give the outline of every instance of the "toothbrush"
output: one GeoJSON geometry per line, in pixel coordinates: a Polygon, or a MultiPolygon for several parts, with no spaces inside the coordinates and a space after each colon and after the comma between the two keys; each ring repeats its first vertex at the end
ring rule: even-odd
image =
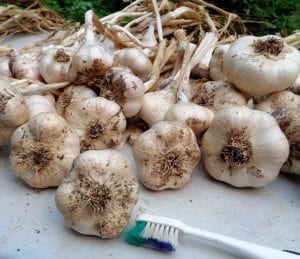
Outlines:
{"type": "Polygon", "coordinates": [[[175,252],[179,234],[193,236],[229,249],[238,253],[238,255],[244,258],[278,259],[291,258],[300,259],[296,252],[290,251],[282,251],[266,247],[243,241],[222,235],[207,231],[187,226],[181,221],[169,218],[145,214],[139,214],[136,219],[136,224],[134,228],[126,231],[123,233],[123,237],[126,242],[134,245],[148,247],[167,252],[175,252]]]}

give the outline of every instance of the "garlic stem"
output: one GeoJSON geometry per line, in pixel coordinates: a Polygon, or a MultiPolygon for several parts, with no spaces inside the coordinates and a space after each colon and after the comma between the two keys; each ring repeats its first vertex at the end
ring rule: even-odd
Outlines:
{"type": "Polygon", "coordinates": [[[146,13],[146,14],[133,20],[124,26],[125,30],[126,28],[127,30],[135,24],[138,24],[143,21],[148,17],[152,15],[153,14],[151,11],[150,13],[146,13]]]}
{"type": "Polygon", "coordinates": [[[27,88],[21,89],[17,89],[24,95],[29,95],[44,94],[53,90],[57,90],[58,89],[63,88],[68,85],[72,83],[70,82],[60,82],[62,83],[44,84],[30,84],[27,88]]]}
{"type": "Polygon", "coordinates": [[[92,21],[93,17],[93,12],[94,11],[90,10],[85,13],[85,23],[86,27],[85,32],[85,40],[87,44],[91,44],[95,42],[95,36],[93,30],[93,25],[92,21]]]}
{"type": "Polygon", "coordinates": [[[161,42],[163,39],[162,26],[160,14],[157,6],[157,1],[155,0],[151,0],[155,14],[156,18],[157,31],[158,35],[159,42],[161,42]]]}
{"type": "Polygon", "coordinates": [[[189,16],[194,18],[199,21],[201,20],[201,16],[196,12],[190,8],[185,6],[183,6],[178,8],[173,11],[169,12],[161,17],[161,21],[163,25],[168,21],[172,19],[175,19],[180,16],[186,13],[189,13],[189,16]]]}

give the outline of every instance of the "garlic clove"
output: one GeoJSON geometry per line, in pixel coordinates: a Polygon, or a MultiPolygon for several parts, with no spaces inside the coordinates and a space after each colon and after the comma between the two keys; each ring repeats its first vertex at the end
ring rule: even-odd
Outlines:
{"type": "Polygon", "coordinates": [[[184,124],[191,128],[194,132],[197,139],[198,145],[201,145],[201,139],[204,133],[207,129],[212,121],[215,114],[210,110],[208,108],[202,107],[196,104],[188,102],[179,102],[179,103],[172,105],[169,109],[165,115],[165,120],[168,121],[179,122],[184,124]]]}
{"type": "Polygon", "coordinates": [[[197,90],[194,95],[191,101],[196,104],[206,107],[215,112],[223,109],[228,107],[237,106],[242,106],[247,104],[246,98],[240,93],[235,89],[234,89],[232,84],[224,80],[219,80],[217,81],[209,81],[204,83],[200,83],[200,86],[197,86],[197,90]]]}
{"type": "Polygon", "coordinates": [[[184,124],[173,122],[162,121],[162,122],[157,123],[151,128],[140,135],[133,145],[133,154],[138,167],[140,181],[148,188],[153,190],[176,189],[183,187],[190,180],[193,170],[199,161],[200,159],[200,152],[195,135],[191,129],[184,124]]]}
{"type": "Polygon", "coordinates": [[[132,210],[138,199],[138,184],[129,160],[125,155],[117,151],[111,150],[91,150],[82,153],[76,161],[74,167],[57,189],[55,199],[57,208],[64,217],[66,223],[69,227],[82,234],[98,236],[102,238],[112,238],[118,236],[125,228],[128,223],[132,210]]]}
{"type": "Polygon", "coordinates": [[[66,48],[58,46],[54,46],[50,48],[48,48],[42,52],[42,54],[40,62],[40,67],[39,65],[41,75],[45,81],[45,82],[49,83],[53,83],[64,82],[69,81],[68,74],[69,66],[71,62],[73,53],[73,49],[69,48],[66,48]]]}
{"type": "Polygon", "coordinates": [[[66,110],[66,119],[70,126],[75,129],[79,136],[81,141],[81,151],[96,149],[117,148],[125,136],[126,126],[126,119],[119,105],[114,102],[101,97],[91,97],[93,98],[88,98],[81,101],[75,106],[66,110]]]}
{"type": "Polygon", "coordinates": [[[64,119],[55,113],[39,113],[27,122],[15,130],[11,139],[11,150],[9,158],[10,163],[13,174],[23,180],[30,186],[36,188],[45,188],[53,186],[58,186],[63,178],[69,171],[72,167],[73,161],[80,153],[80,144],[78,135],[70,127],[64,119]]]}
{"type": "Polygon", "coordinates": [[[149,58],[145,55],[141,49],[137,48],[126,48],[117,52],[116,55],[119,61],[121,66],[124,66],[130,68],[130,70],[144,82],[148,80],[152,69],[152,64],[149,58]]]}
{"type": "Polygon", "coordinates": [[[289,142],[289,146],[290,150],[288,159],[284,164],[281,171],[287,173],[300,174],[300,116],[299,109],[291,108],[279,108],[272,113],[272,115],[276,120],[287,138],[289,142]]]}
{"type": "Polygon", "coordinates": [[[145,89],[143,82],[138,77],[134,75],[129,71],[124,68],[115,67],[108,70],[105,76],[104,81],[100,88],[100,96],[101,96],[114,101],[120,105],[122,109],[124,114],[127,118],[135,116],[138,113],[142,106],[145,89]]]}
{"type": "Polygon", "coordinates": [[[230,44],[225,44],[217,47],[216,47],[214,51],[211,59],[209,63],[209,75],[212,80],[216,81],[221,80],[225,80],[225,78],[223,74],[223,66],[224,56],[229,49],[230,48],[230,44]]]}
{"type": "Polygon", "coordinates": [[[255,109],[262,111],[264,111],[271,114],[272,113],[276,110],[282,108],[294,108],[299,110],[300,108],[300,96],[297,95],[290,91],[280,91],[282,92],[275,93],[267,97],[266,99],[259,103],[255,105],[255,109]]]}
{"type": "Polygon", "coordinates": [[[154,124],[163,120],[164,120],[165,115],[168,110],[172,105],[176,103],[176,90],[174,89],[170,88],[166,89],[154,92],[149,92],[144,95],[144,98],[142,107],[139,113],[139,115],[150,127],[154,125],[154,124]]]}
{"type": "Polygon", "coordinates": [[[217,112],[209,128],[204,135],[202,141],[202,149],[204,156],[205,166],[209,174],[216,179],[237,187],[262,187],[274,181],[277,177],[281,167],[288,157],[289,147],[288,141],[280,129],[274,118],[270,115],[264,112],[252,110],[245,106],[235,106],[217,112]]]}
{"type": "Polygon", "coordinates": [[[95,97],[97,96],[95,92],[91,89],[86,86],[82,85],[77,86],[73,85],[70,86],[65,88],[64,90],[59,96],[55,106],[56,106],[57,113],[62,116],[65,117],[66,111],[70,107],[78,105],[82,100],[88,98],[95,97]]]}
{"type": "Polygon", "coordinates": [[[269,35],[260,37],[248,36],[241,37],[232,43],[230,48],[224,57],[223,68],[224,76],[239,89],[253,96],[259,96],[280,91],[289,87],[296,79],[300,71],[300,52],[295,48],[286,44],[280,37],[269,35]]]}

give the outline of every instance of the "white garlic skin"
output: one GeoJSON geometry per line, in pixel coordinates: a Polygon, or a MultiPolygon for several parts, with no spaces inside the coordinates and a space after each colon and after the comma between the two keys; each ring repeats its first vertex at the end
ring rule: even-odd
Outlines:
{"type": "Polygon", "coordinates": [[[0,79],[0,124],[7,127],[13,127],[15,128],[21,125],[27,121],[29,116],[27,107],[26,106],[23,95],[18,91],[7,81],[3,79],[0,79]]]}
{"type": "Polygon", "coordinates": [[[137,115],[142,106],[145,89],[144,85],[141,79],[136,76],[129,71],[124,68],[115,67],[108,70],[105,75],[104,82],[100,88],[100,96],[114,101],[120,105],[124,114],[128,118],[137,115]]]}
{"type": "Polygon", "coordinates": [[[9,57],[5,56],[1,56],[3,57],[0,57],[0,76],[8,77],[12,77],[12,74],[9,67],[9,57]]]}
{"type": "Polygon", "coordinates": [[[82,234],[98,236],[102,238],[113,238],[119,235],[123,231],[127,224],[132,210],[138,199],[138,184],[129,160],[124,154],[113,150],[91,150],[82,153],[76,161],[74,167],[57,189],[55,199],[57,208],[64,217],[66,223],[69,227],[82,234]]]}
{"type": "Polygon", "coordinates": [[[176,103],[176,91],[173,89],[166,89],[154,92],[149,92],[144,95],[143,104],[141,109],[139,113],[140,118],[142,118],[150,127],[154,125],[154,124],[163,120],[164,120],[165,115],[168,110],[172,105],[176,103]]]}
{"type": "Polygon", "coordinates": [[[223,64],[224,56],[230,47],[230,44],[226,44],[216,47],[214,51],[211,59],[209,65],[209,75],[211,79],[215,81],[220,80],[224,80],[225,78],[223,74],[223,64]]]}
{"type": "Polygon", "coordinates": [[[176,189],[183,187],[190,180],[193,170],[199,161],[200,159],[200,152],[195,135],[192,129],[181,123],[175,122],[162,121],[162,122],[157,123],[148,130],[143,133],[134,141],[133,148],[133,153],[139,172],[139,179],[146,187],[153,190],[176,189]]]}
{"type": "Polygon", "coordinates": [[[285,90],[287,91],[282,91],[271,95],[261,102],[255,105],[255,109],[257,110],[264,111],[271,114],[272,113],[276,110],[280,108],[291,108],[300,109],[300,96],[293,93],[294,92],[289,91],[285,90]]]}
{"type": "Polygon", "coordinates": [[[119,105],[114,102],[101,97],[93,97],[82,100],[77,106],[73,106],[66,110],[66,119],[69,124],[78,134],[81,141],[81,151],[114,148],[118,148],[125,136],[126,126],[126,119],[119,105]]]}
{"type": "Polygon", "coordinates": [[[289,151],[289,145],[287,139],[272,116],[264,112],[252,110],[245,106],[233,107],[217,112],[209,128],[204,135],[202,141],[202,149],[204,157],[206,169],[211,176],[216,179],[227,183],[236,187],[262,187],[274,181],[277,177],[281,167],[288,157],[289,151]]]}
{"type": "Polygon", "coordinates": [[[225,78],[236,86],[236,87],[252,96],[259,96],[283,90],[289,87],[296,79],[300,71],[300,54],[297,49],[284,43],[282,39],[276,36],[269,35],[260,37],[250,36],[244,36],[234,41],[224,57],[223,67],[223,71],[225,78]],[[259,41],[265,42],[265,40],[276,39],[284,44],[282,49],[279,54],[269,54],[256,52],[255,44],[259,41]]]}
{"type": "Polygon", "coordinates": [[[140,78],[143,82],[147,81],[149,78],[152,67],[152,64],[149,58],[145,55],[141,49],[137,48],[126,48],[121,50],[116,54],[121,65],[130,68],[134,74],[140,78]]]}
{"type": "Polygon", "coordinates": [[[246,98],[234,88],[232,84],[225,80],[219,80],[217,81],[208,81],[200,85],[192,98],[192,102],[201,106],[208,108],[214,112],[219,111],[225,108],[235,106],[243,106],[247,104],[246,98]]]}
{"type": "Polygon", "coordinates": [[[73,107],[77,105],[83,100],[88,98],[95,97],[97,96],[95,92],[90,88],[86,86],[82,85],[72,85],[67,87],[66,87],[62,93],[59,96],[55,106],[58,114],[64,117],[67,109],[73,109],[69,107],[73,107]]]}
{"type": "Polygon", "coordinates": [[[180,102],[173,105],[167,112],[165,116],[165,120],[168,121],[179,122],[184,124],[191,128],[194,132],[198,142],[198,144],[201,144],[201,138],[203,134],[209,126],[213,119],[214,113],[210,110],[204,107],[188,102],[180,102]]]}
{"type": "Polygon", "coordinates": [[[35,79],[41,81],[43,81],[39,71],[39,63],[37,59],[32,55],[28,54],[19,54],[21,55],[16,55],[11,57],[10,61],[11,71],[14,77],[18,79],[35,79]]]}
{"type": "Polygon", "coordinates": [[[300,74],[299,74],[296,80],[288,89],[289,90],[298,95],[300,95],[300,74]]]}
{"type": "Polygon", "coordinates": [[[85,41],[81,47],[77,50],[72,59],[69,69],[68,75],[72,82],[78,85],[85,84],[91,86],[97,85],[106,72],[108,68],[112,67],[115,61],[113,52],[105,46],[95,41],[85,41]]]}
{"type": "Polygon", "coordinates": [[[288,159],[287,160],[282,167],[281,171],[285,173],[300,174],[300,113],[300,109],[290,108],[280,108],[271,113],[278,123],[281,129],[287,138],[289,142],[289,146],[290,150],[288,159]]]}
{"type": "Polygon", "coordinates": [[[51,112],[56,113],[56,111],[55,107],[48,98],[40,95],[31,95],[33,96],[29,96],[25,97],[25,102],[27,106],[29,113],[29,119],[31,119],[38,114],[44,112],[51,112]]]}
{"type": "Polygon", "coordinates": [[[57,46],[54,47],[54,46],[42,52],[42,56],[40,62],[40,73],[44,80],[48,83],[56,83],[69,81],[68,73],[69,67],[69,66],[72,60],[73,50],[57,46]]]}
{"type": "Polygon", "coordinates": [[[23,180],[30,186],[36,188],[45,188],[53,186],[58,186],[65,175],[68,173],[72,166],[74,159],[76,159],[80,152],[80,143],[79,138],[75,131],[71,128],[63,118],[55,113],[39,113],[27,122],[15,130],[11,139],[11,150],[9,158],[12,173],[23,180]]]}

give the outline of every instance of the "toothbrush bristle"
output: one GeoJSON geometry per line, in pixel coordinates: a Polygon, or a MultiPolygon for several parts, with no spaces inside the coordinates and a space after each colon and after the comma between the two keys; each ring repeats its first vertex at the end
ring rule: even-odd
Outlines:
{"type": "Polygon", "coordinates": [[[160,224],[153,223],[141,221],[136,223],[136,226],[132,229],[124,232],[123,237],[127,242],[134,245],[148,247],[156,249],[161,251],[168,252],[175,252],[177,244],[178,238],[178,229],[168,226],[160,224]]]}

